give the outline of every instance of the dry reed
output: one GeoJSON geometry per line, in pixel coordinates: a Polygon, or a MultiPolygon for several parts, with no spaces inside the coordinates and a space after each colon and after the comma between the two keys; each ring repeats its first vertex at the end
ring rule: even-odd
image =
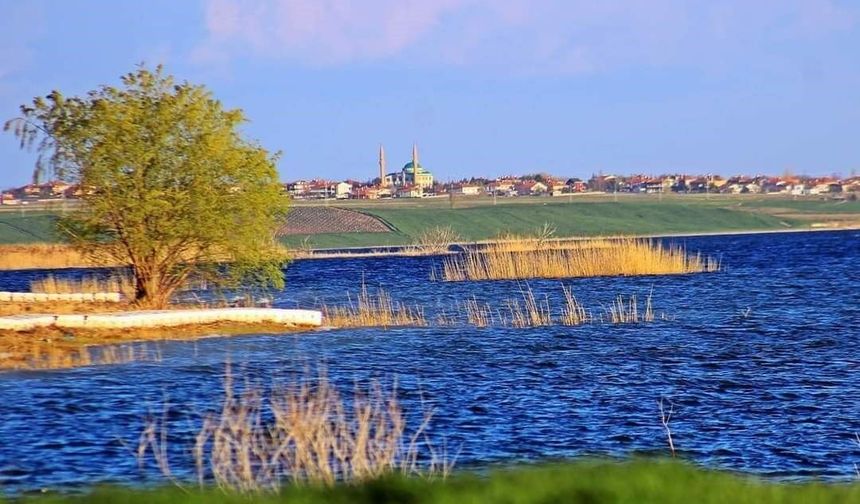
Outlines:
{"type": "Polygon", "coordinates": [[[580,325],[591,320],[591,318],[582,304],[577,299],[570,288],[566,286],[562,286],[565,302],[560,321],[561,324],[567,326],[573,326],[580,325]]]}
{"type": "MultiPolygon", "coordinates": [[[[192,451],[198,484],[202,486],[212,481],[221,489],[245,493],[277,492],[285,483],[331,485],[340,482],[359,482],[394,473],[431,477],[448,475],[454,463],[447,461],[447,453],[438,454],[425,432],[433,414],[425,410],[421,423],[411,432],[407,432],[407,420],[394,388],[386,390],[376,381],[364,389],[356,386],[351,400],[345,400],[322,372],[316,377],[304,376],[285,386],[275,386],[269,395],[247,385],[243,391],[235,392],[228,367],[221,412],[206,416],[194,440],[192,451]]],[[[156,465],[165,477],[173,478],[168,458],[167,411],[159,418],[150,419],[141,435],[137,452],[140,463],[151,451],[156,465]]]]}
{"type": "Polygon", "coordinates": [[[478,327],[484,327],[491,326],[493,323],[492,309],[488,303],[479,303],[474,295],[473,297],[467,300],[463,305],[466,315],[466,319],[469,324],[478,327]]]}
{"type": "Polygon", "coordinates": [[[439,327],[452,326],[457,325],[458,319],[454,316],[448,313],[444,309],[437,313],[434,320],[434,324],[439,327]]]}
{"type": "Polygon", "coordinates": [[[611,322],[616,324],[620,324],[644,322],[652,322],[654,319],[654,313],[652,305],[652,296],[650,292],[645,301],[644,311],[640,316],[639,309],[639,304],[636,295],[632,295],[625,301],[624,297],[620,295],[611,303],[607,310],[608,317],[611,322]]]}
{"type": "Polygon", "coordinates": [[[87,256],[69,245],[51,244],[28,244],[24,245],[0,245],[0,270],[47,269],[53,269],[83,267],[92,267],[92,263],[87,256]]]}
{"type": "Polygon", "coordinates": [[[526,285],[526,289],[520,288],[520,292],[522,300],[522,306],[519,299],[510,299],[506,302],[508,314],[510,315],[509,322],[511,326],[520,328],[527,327],[531,327],[548,326],[553,324],[553,319],[548,297],[545,295],[543,301],[538,301],[531,288],[526,285]]]}
{"type": "Polygon", "coordinates": [[[572,241],[562,241],[554,237],[556,231],[556,227],[548,223],[544,223],[543,227],[536,229],[531,235],[523,235],[506,232],[498,235],[483,246],[498,251],[516,252],[521,251],[531,251],[550,248],[559,244],[566,244],[570,245],[572,241]]]}
{"type": "Polygon", "coordinates": [[[127,299],[133,299],[135,290],[134,283],[130,275],[115,275],[105,278],[86,276],[79,279],[65,278],[49,275],[43,278],[31,281],[30,290],[35,293],[56,294],[97,293],[120,293],[127,299]]]}
{"type": "Polygon", "coordinates": [[[380,327],[403,326],[427,326],[423,311],[420,307],[409,307],[399,302],[392,300],[391,296],[383,289],[378,289],[375,295],[371,294],[363,283],[361,290],[354,302],[350,295],[347,305],[330,307],[326,305],[322,306],[323,317],[326,324],[335,327],[380,327]]]}
{"type": "Polygon", "coordinates": [[[445,259],[442,266],[441,278],[446,281],[458,281],[508,279],[590,277],[599,276],[625,276],[692,273],[719,271],[719,264],[714,259],[697,254],[689,256],[681,246],[663,247],[659,244],[648,240],[634,239],[599,239],[574,242],[554,242],[550,245],[541,245],[541,240],[525,239],[525,240],[494,243],[479,249],[445,259]]]}
{"type": "MultiPolygon", "coordinates": [[[[609,306],[602,309],[604,313],[595,318],[573,293],[570,287],[562,285],[563,301],[560,311],[553,310],[549,295],[537,296],[529,285],[519,287],[520,297],[504,299],[501,308],[495,308],[488,303],[481,303],[474,295],[461,304],[461,322],[477,327],[485,327],[497,325],[521,328],[559,325],[566,326],[574,326],[597,322],[627,323],[653,322],[656,318],[652,303],[652,292],[649,293],[641,307],[636,294],[626,297],[618,295],[609,306]]],[[[666,315],[661,313],[661,318],[666,319],[666,315]]]]}
{"type": "Polygon", "coordinates": [[[419,234],[413,246],[407,250],[408,255],[435,255],[447,253],[451,244],[460,241],[460,236],[449,226],[437,226],[433,228],[426,229],[419,234]]]}

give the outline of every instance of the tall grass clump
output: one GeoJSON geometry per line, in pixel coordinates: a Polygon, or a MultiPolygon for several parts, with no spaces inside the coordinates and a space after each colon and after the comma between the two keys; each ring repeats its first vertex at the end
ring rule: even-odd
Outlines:
{"type": "Polygon", "coordinates": [[[542,227],[538,228],[528,235],[523,235],[506,232],[497,235],[487,246],[496,251],[518,252],[525,251],[531,251],[550,248],[558,244],[563,242],[554,237],[556,231],[556,227],[548,223],[544,223],[542,227]]]}
{"type": "Polygon", "coordinates": [[[426,229],[419,234],[410,250],[408,255],[435,255],[447,253],[451,244],[458,242],[460,237],[451,226],[437,226],[432,228],[426,229]]]}
{"type": "Polygon", "coordinates": [[[625,276],[693,273],[719,271],[719,264],[714,259],[697,254],[689,256],[681,246],[663,246],[653,241],[638,239],[600,239],[569,242],[547,242],[531,238],[518,241],[511,241],[489,244],[481,248],[447,258],[443,262],[441,276],[444,281],[452,281],[543,278],[562,278],[608,276],[625,276]]]}
{"type": "Polygon", "coordinates": [[[521,299],[514,298],[506,300],[507,312],[510,316],[509,322],[512,327],[522,328],[525,327],[536,327],[553,325],[553,319],[548,296],[545,295],[542,300],[538,300],[531,288],[527,286],[524,288],[520,288],[521,299]]]}
{"type": "Polygon", "coordinates": [[[463,303],[467,322],[471,325],[477,327],[487,327],[492,325],[494,321],[492,309],[488,303],[480,303],[474,296],[463,303]]]}
{"type": "MultiPolygon", "coordinates": [[[[616,296],[609,305],[601,305],[603,310],[594,315],[574,294],[571,288],[565,285],[561,285],[563,297],[560,309],[552,305],[549,294],[537,295],[528,284],[519,286],[519,296],[505,299],[497,306],[478,301],[474,295],[461,304],[460,321],[472,326],[479,327],[501,326],[519,328],[554,326],[577,326],[585,324],[598,323],[628,324],[653,322],[657,318],[652,303],[653,291],[649,292],[642,304],[635,294],[626,297],[621,295],[616,296]]],[[[664,320],[670,319],[661,311],[660,318],[664,320]]]]}
{"type": "MultiPolygon", "coordinates": [[[[426,431],[433,413],[425,411],[419,425],[410,431],[407,427],[407,419],[393,386],[389,391],[375,381],[364,388],[356,386],[351,397],[346,398],[329,382],[324,371],[317,376],[305,375],[286,385],[275,385],[269,394],[252,386],[236,391],[228,368],[220,411],[205,416],[193,442],[191,450],[197,482],[201,487],[213,482],[221,489],[245,493],[278,492],[287,483],[331,486],[337,483],[352,483],[372,480],[391,474],[429,476],[448,476],[453,463],[434,448],[426,431]]],[[[167,432],[168,410],[161,417],[150,419],[141,433],[137,454],[141,464],[151,455],[157,468],[171,480],[173,472],[168,459],[170,437],[167,432]]]]}
{"type": "Polygon", "coordinates": [[[577,299],[569,286],[562,286],[563,293],[565,302],[560,320],[560,324],[567,326],[574,326],[583,324],[591,320],[585,308],[577,299]]]}
{"type": "Polygon", "coordinates": [[[423,311],[420,307],[409,307],[392,299],[386,291],[380,288],[375,294],[371,294],[364,283],[356,299],[349,297],[347,306],[322,306],[324,320],[327,325],[335,327],[379,327],[402,326],[427,326],[423,311]]]}
{"type": "Polygon", "coordinates": [[[654,313],[652,305],[652,297],[650,292],[645,301],[644,308],[640,313],[639,303],[635,294],[630,296],[626,299],[619,294],[606,310],[609,320],[613,323],[620,324],[646,322],[650,322],[654,321],[654,313]]]}
{"type": "Polygon", "coordinates": [[[56,294],[99,293],[119,293],[129,299],[133,299],[135,289],[133,281],[129,275],[113,275],[107,278],[92,276],[85,276],[78,279],[63,278],[51,275],[31,281],[30,290],[34,293],[56,294]]]}

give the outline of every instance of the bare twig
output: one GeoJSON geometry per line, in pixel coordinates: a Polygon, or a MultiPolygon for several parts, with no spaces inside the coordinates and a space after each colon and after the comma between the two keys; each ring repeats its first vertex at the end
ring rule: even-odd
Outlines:
{"type": "Polygon", "coordinates": [[[658,402],[661,418],[661,422],[666,432],[669,446],[673,459],[676,455],[676,454],[671,431],[669,425],[672,416],[674,412],[674,404],[669,400],[669,410],[666,412],[663,405],[665,399],[661,397],[658,402]]]}
{"type": "MultiPolygon", "coordinates": [[[[854,467],[857,478],[860,479],[860,465],[859,467],[857,463],[854,463],[854,467]]],[[[855,434],[855,442],[857,445],[859,449],[860,447],[860,434],[856,433],[855,434]]]]}

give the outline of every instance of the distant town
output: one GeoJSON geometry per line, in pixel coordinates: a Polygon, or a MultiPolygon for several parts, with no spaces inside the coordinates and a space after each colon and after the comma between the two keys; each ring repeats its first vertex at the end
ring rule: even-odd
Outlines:
{"type": "MultiPolygon", "coordinates": [[[[493,179],[475,177],[444,183],[437,180],[429,170],[420,164],[417,146],[413,146],[412,159],[399,170],[388,172],[384,148],[380,146],[377,175],[366,181],[313,179],[292,181],[284,184],[284,191],[296,200],[413,198],[451,196],[527,197],[558,196],[586,193],[637,193],[648,194],[671,193],[772,194],[802,196],[820,195],[836,198],[856,199],[860,189],[860,177],[853,174],[847,178],[835,176],[816,177],[788,174],[778,175],[738,175],[727,177],[710,174],[680,174],[644,175],[594,174],[588,179],[558,177],[545,173],[503,176],[493,179]]],[[[78,185],[55,181],[31,184],[0,191],[0,205],[19,205],[68,199],[78,199],[83,193],[78,185]]]]}

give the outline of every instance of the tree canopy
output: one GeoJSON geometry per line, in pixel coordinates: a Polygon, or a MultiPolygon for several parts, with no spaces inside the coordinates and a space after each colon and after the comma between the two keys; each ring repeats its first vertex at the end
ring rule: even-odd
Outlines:
{"type": "Polygon", "coordinates": [[[142,67],[122,77],[122,87],[102,86],[81,97],[66,98],[58,90],[21,107],[21,116],[7,121],[4,129],[18,135],[22,148],[35,147],[38,152],[36,172],[81,185],[81,210],[60,221],[60,228],[73,244],[100,258],[129,264],[134,275],[137,305],[151,307],[166,306],[172,294],[190,278],[203,277],[224,286],[251,285],[282,288],[286,257],[274,236],[286,215],[288,199],[283,193],[274,163],[276,158],[257,144],[243,139],[238,128],[246,120],[241,109],[226,110],[204,86],[175,82],[160,66],[153,70],[142,67]]]}

